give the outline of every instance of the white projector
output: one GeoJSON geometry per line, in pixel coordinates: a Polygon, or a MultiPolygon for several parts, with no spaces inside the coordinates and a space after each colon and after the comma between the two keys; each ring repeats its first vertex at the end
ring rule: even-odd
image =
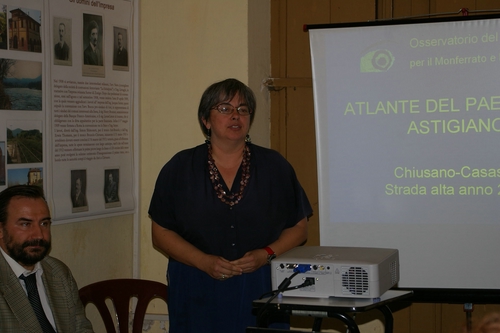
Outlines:
{"type": "Polygon", "coordinates": [[[307,281],[308,286],[283,292],[284,296],[315,297],[323,298],[330,297],[366,298],[377,298],[399,282],[399,254],[397,249],[350,247],[303,246],[294,248],[273,260],[271,264],[272,287],[275,291],[285,279],[290,277],[297,271],[301,272],[292,278],[288,289],[298,286],[307,281]]]}

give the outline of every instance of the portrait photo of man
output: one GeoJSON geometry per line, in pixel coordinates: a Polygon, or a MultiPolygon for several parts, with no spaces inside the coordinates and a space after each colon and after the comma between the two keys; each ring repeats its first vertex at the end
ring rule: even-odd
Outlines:
{"type": "Polygon", "coordinates": [[[119,169],[107,169],[104,173],[104,184],[105,182],[104,191],[104,197],[107,208],[119,206],[119,200],[120,202],[119,195],[119,169]]]}
{"type": "Polygon", "coordinates": [[[73,208],[73,212],[84,211],[88,210],[88,204],[86,194],[86,188],[87,184],[86,179],[86,170],[71,170],[71,199],[73,208]]]}
{"type": "MultiPolygon", "coordinates": [[[[54,59],[57,60],[66,62],[70,60],[70,47],[68,41],[71,35],[71,29],[70,20],[58,18],[54,18],[54,29],[57,35],[57,41],[54,46],[54,59]]],[[[59,64],[56,61],[55,64],[59,64]]]]}
{"type": "Polygon", "coordinates": [[[99,37],[99,25],[94,21],[90,21],[88,28],[88,41],[89,39],[88,45],[84,52],[84,64],[88,65],[103,66],[102,60],[102,56],[101,51],[98,45],[99,37]]]}
{"type": "Polygon", "coordinates": [[[102,16],[90,14],[83,14],[82,46],[83,53],[82,70],[82,76],[101,77],[105,77],[105,58],[104,25],[102,16]]]}
{"type": "Polygon", "coordinates": [[[114,49],[113,66],[128,67],[128,62],[127,39],[127,30],[115,27],[114,28],[115,42],[114,49]]]}

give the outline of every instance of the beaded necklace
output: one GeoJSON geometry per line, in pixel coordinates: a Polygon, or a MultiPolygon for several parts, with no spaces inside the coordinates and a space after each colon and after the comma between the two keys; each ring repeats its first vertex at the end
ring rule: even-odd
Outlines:
{"type": "Polygon", "coordinates": [[[242,168],[242,172],[239,192],[234,194],[230,193],[229,195],[225,192],[221,183],[222,178],[215,164],[215,162],[212,156],[212,147],[210,143],[206,143],[208,144],[208,165],[210,177],[212,183],[217,196],[223,203],[227,204],[231,207],[239,203],[243,196],[244,189],[248,183],[248,179],[250,178],[250,159],[251,153],[247,143],[243,151],[243,157],[241,166],[242,168]]]}

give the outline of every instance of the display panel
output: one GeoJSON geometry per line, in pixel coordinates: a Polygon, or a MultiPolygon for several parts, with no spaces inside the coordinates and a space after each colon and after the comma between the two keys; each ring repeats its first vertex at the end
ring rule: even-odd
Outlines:
{"type": "Polygon", "coordinates": [[[318,165],[320,236],[321,245],[395,248],[399,250],[401,270],[399,287],[428,288],[500,289],[498,257],[500,229],[500,89],[498,83],[500,68],[499,19],[497,15],[434,20],[397,21],[323,26],[309,26],[312,59],[318,165]]]}

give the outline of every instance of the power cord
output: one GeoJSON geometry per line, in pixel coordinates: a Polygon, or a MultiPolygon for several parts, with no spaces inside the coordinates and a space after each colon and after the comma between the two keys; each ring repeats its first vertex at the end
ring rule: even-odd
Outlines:
{"type": "Polygon", "coordinates": [[[260,316],[271,302],[273,300],[280,294],[286,291],[290,290],[294,290],[306,287],[314,284],[314,280],[310,279],[306,279],[302,284],[295,286],[289,287],[293,278],[300,273],[304,273],[312,269],[310,265],[299,264],[294,269],[292,275],[284,279],[280,284],[277,289],[267,293],[263,294],[259,299],[266,297],[268,295],[272,295],[261,308],[257,316],[260,316]]]}

